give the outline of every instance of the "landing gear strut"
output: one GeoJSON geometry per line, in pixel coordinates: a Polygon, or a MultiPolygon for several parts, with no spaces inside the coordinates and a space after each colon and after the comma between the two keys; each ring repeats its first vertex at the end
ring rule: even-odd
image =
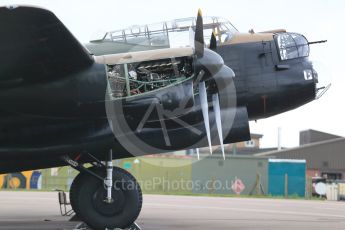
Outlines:
{"type": "Polygon", "coordinates": [[[142,194],[140,186],[132,175],[121,168],[113,167],[112,160],[112,152],[110,151],[105,165],[98,161],[98,164],[90,168],[86,168],[77,162],[67,157],[63,159],[71,165],[71,166],[80,171],[79,175],[73,181],[70,192],[70,199],[72,207],[79,219],[80,219],[93,229],[113,229],[117,228],[124,229],[132,226],[139,215],[142,207],[142,194]]]}
{"type": "Polygon", "coordinates": [[[112,193],[113,177],[113,171],[112,154],[112,150],[110,150],[109,153],[108,158],[108,162],[107,160],[106,166],[107,176],[104,183],[106,187],[107,191],[107,196],[105,202],[109,204],[113,203],[114,201],[112,197],[112,193]]]}

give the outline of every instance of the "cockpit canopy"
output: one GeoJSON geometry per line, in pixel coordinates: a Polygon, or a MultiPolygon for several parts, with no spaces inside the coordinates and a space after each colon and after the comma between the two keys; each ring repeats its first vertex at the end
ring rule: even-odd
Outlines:
{"type": "MultiPolygon", "coordinates": [[[[191,41],[190,28],[195,30],[196,20],[195,16],[189,18],[177,19],[170,21],[146,25],[136,25],[125,29],[107,32],[101,37],[91,40],[91,43],[102,42],[108,42],[125,43],[137,45],[157,47],[168,48],[185,47],[190,45],[191,41]]],[[[209,44],[212,32],[214,32],[219,43],[230,40],[233,35],[239,31],[227,20],[219,17],[203,17],[204,25],[204,34],[205,42],[209,44]]]]}
{"type": "Polygon", "coordinates": [[[309,45],[307,40],[303,35],[295,33],[278,33],[275,37],[279,51],[281,61],[282,60],[286,60],[293,59],[301,57],[308,57],[309,55],[309,45]]]}

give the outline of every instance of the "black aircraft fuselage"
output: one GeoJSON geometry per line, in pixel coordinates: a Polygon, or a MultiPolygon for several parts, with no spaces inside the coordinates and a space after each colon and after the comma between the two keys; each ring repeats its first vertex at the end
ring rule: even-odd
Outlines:
{"type": "MultiPolygon", "coordinates": [[[[72,36],[53,15],[42,13],[49,20],[43,20],[29,11],[41,11],[40,9],[20,8],[12,10],[0,8],[0,50],[3,55],[0,59],[0,173],[68,165],[61,157],[67,155],[73,159],[86,151],[102,159],[109,149],[113,149],[115,159],[139,155],[159,153],[183,149],[207,146],[205,124],[200,102],[198,88],[194,83],[200,68],[206,71],[205,79],[209,102],[214,92],[222,94],[221,88],[233,83],[235,91],[223,91],[223,98],[225,93],[236,101],[233,107],[221,107],[222,123],[228,122],[224,112],[230,110],[234,115],[232,125],[224,135],[224,143],[231,143],[250,139],[248,120],[260,119],[282,113],[296,108],[315,99],[317,91],[317,75],[309,59],[309,44],[302,35],[279,32],[275,33],[237,34],[229,41],[218,45],[213,51],[206,49],[199,61],[196,54],[182,57],[181,62],[191,62],[192,69],[188,75],[184,67],[183,71],[188,77],[181,82],[127,98],[113,99],[107,97],[109,82],[109,72],[106,65],[95,62],[93,57],[80,45],[74,41],[72,36]],[[146,122],[139,131],[137,128],[154,100],[166,110],[175,111],[186,97],[186,108],[194,108],[177,113],[174,117],[161,117],[155,112],[149,115],[146,122]],[[109,116],[119,116],[129,127],[128,132],[120,133],[113,129],[109,116]],[[130,152],[126,145],[136,145],[136,143],[122,143],[137,139],[155,148],[143,148],[137,153],[130,152]],[[292,47],[282,47],[282,38],[293,39],[296,44],[292,47]],[[107,110],[112,105],[120,103],[122,111],[116,111],[110,115],[107,110]],[[234,78],[223,73],[231,73],[230,67],[235,74],[234,78]],[[176,116],[188,126],[176,122],[176,116]],[[169,144],[165,138],[164,131],[169,135],[169,144]],[[223,85],[213,82],[218,77],[223,85]],[[216,73],[206,72],[214,67],[216,73]],[[13,36],[20,31],[20,39],[13,36]],[[38,24],[37,28],[30,27],[31,24],[38,24]],[[193,132],[193,128],[199,130],[199,134],[193,132]],[[218,61],[220,56],[225,62],[218,61]]],[[[210,104],[211,135],[215,137],[215,110],[210,104]]],[[[87,157],[80,160],[91,161],[87,157]]],[[[212,143],[219,143],[219,139],[212,143]]]]}
{"type": "MultiPolygon", "coordinates": [[[[222,57],[225,63],[232,68],[236,75],[234,79],[236,87],[238,101],[238,105],[247,107],[249,119],[254,120],[265,118],[291,110],[303,105],[315,99],[317,91],[317,75],[313,68],[311,61],[309,61],[308,56],[301,57],[297,57],[287,60],[281,60],[279,48],[276,39],[273,40],[241,43],[220,46],[217,51],[222,57]],[[311,71],[314,75],[308,81],[305,77],[305,71],[311,71]]],[[[256,36],[254,35],[241,35],[244,36],[256,36]]],[[[303,35],[299,35],[304,39],[303,35]]]]}

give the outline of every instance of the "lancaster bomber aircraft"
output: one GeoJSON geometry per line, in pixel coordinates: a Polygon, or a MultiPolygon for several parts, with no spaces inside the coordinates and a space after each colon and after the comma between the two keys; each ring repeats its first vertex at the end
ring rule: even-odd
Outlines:
{"type": "Polygon", "coordinates": [[[308,59],[310,44],[303,35],[279,30],[256,33],[240,33],[229,21],[216,17],[202,17],[200,10],[196,18],[178,19],[173,21],[143,26],[135,26],[122,30],[109,32],[85,45],[80,44],[52,12],[42,8],[25,6],[0,7],[0,173],[4,173],[69,165],[81,172],[72,183],[70,194],[71,204],[78,217],[94,229],[116,228],[126,228],[136,220],[142,208],[142,192],[134,177],[124,170],[113,166],[112,159],[168,152],[184,149],[195,149],[215,145],[221,145],[225,157],[223,144],[250,140],[249,121],[265,118],[296,108],[319,97],[328,89],[330,85],[320,85],[318,74],[308,59]]]}

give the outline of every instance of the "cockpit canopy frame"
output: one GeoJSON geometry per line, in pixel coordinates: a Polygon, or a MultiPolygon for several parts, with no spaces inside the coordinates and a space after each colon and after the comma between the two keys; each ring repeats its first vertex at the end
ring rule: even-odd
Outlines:
{"type": "MultiPolygon", "coordinates": [[[[189,39],[186,35],[189,36],[189,31],[191,27],[195,31],[196,17],[188,17],[190,18],[175,19],[175,20],[145,25],[135,25],[124,29],[106,32],[102,37],[91,40],[91,43],[98,42],[114,42],[135,44],[151,46],[174,47],[180,47],[189,45],[184,43],[189,39]],[[175,36],[181,38],[183,33],[184,35],[183,44],[178,43],[174,45],[175,36]]],[[[211,16],[213,17],[204,17],[204,26],[205,42],[209,41],[213,30],[218,41],[220,42],[231,39],[230,38],[239,31],[225,18],[211,16]]]]}

